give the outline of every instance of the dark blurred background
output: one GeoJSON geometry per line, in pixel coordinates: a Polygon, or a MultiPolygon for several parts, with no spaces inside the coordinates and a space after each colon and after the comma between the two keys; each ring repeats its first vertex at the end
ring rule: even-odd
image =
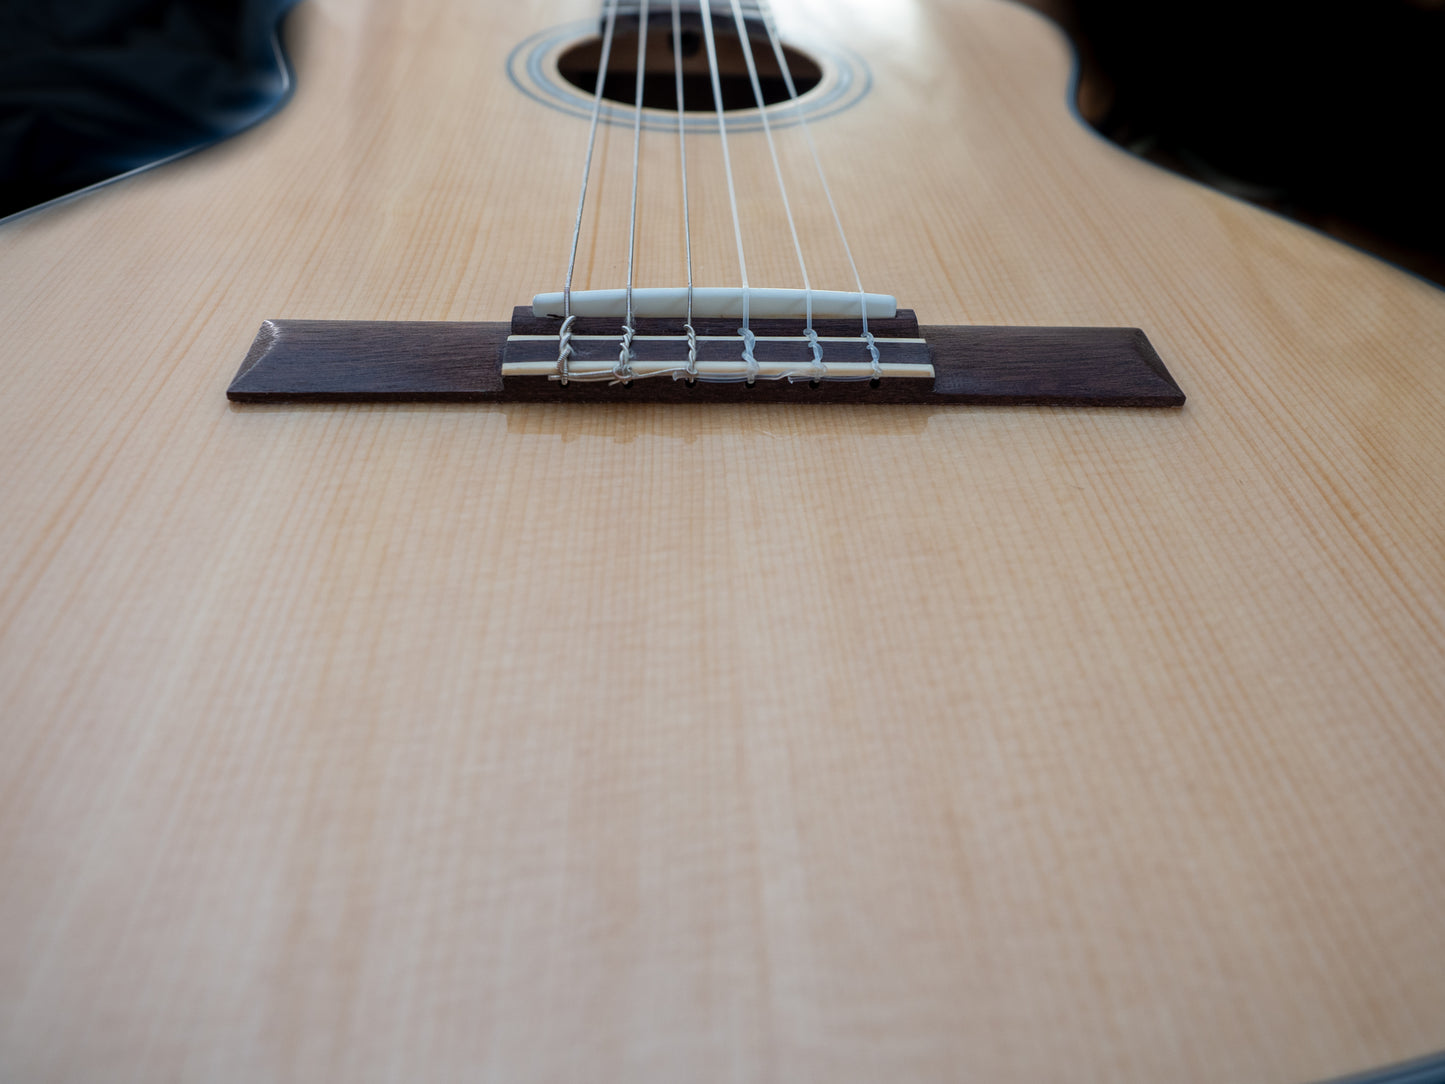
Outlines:
{"type": "Polygon", "coordinates": [[[293,0],[0,0],[0,218],[231,135],[269,115],[285,101],[290,89],[289,71],[275,41],[275,27],[293,0]]]}
{"type": "MultiPolygon", "coordinates": [[[[1080,111],[1102,134],[1148,159],[1320,228],[1445,284],[1445,217],[1441,208],[1442,169],[1437,156],[1445,116],[1445,0],[1209,0],[1203,4],[1161,0],[1023,0],[1061,23],[1081,57],[1080,111]]],[[[291,83],[274,34],[291,0],[0,0],[0,217],[234,133],[270,114],[284,102],[291,83]]]]}
{"type": "Polygon", "coordinates": [[[1305,3],[1297,0],[1209,0],[1204,4],[1161,0],[1022,0],[1056,20],[1072,38],[1080,56],[1079,111],[1092,126],[1120,145],[1169,168],[1315,226],[1445,285],[1445,167],[1440,163],[1445,134],[1445,0],[1348,0],[1305,3]]]}

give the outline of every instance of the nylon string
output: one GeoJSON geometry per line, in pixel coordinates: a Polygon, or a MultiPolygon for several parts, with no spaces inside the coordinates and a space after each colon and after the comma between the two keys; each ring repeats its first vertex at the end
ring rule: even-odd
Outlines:
{"type": "Polygon", "coordinates": [[[587,148],[566,278],[563,291],[564,319],[559,335],[559,353],[558,364],[560,381],[564,386],[568,381],[568,363],[572,355],[571,329],[575,321],[570,308],[571,294],[586,198],[595,145],[604,85],[609,64],[619,0],[609,0],[597,79],[594,93],[587,148]]]}
{"type": "Polygon", "coordinates": [[[804,286],[806,319],[805,334],[812,351],[813,372],[809,375],[816,381],[827,373],[822,361],[822,349],[812,321],[812,291],[803,252],[767,111],[758,72],[741,6],[740,0],[731,0],[732,11],[740,43],[742,47],[749,77],[765,135],[804,286]]]}
{"type": "Polygon", "coordinates": [[[641,0],[635,85],[634,126],[634,153],[633,157],[626,300],[626,319],[618,364],[615,371],[616,379],[624,382],[631,378],[630,365],[633,358],[632,342],[635,334],[633,296],[641,134],[646,51],[649,14],[649,0],[641,0]]]}
{"type": "Polygon", "coordinates": [[[744,344],[742,356],[747,365],[746,379],[749,384],[755,382],[759,365],[753,355],[755,338],[749,328],[749,289],[745,255],[733,173],[727,136],[727,131],[720,80],[718,59],[712,21],[710,0],[699,0],[708,58],[709,71],[722,149],[739,266],[742,292],[742,327],[739,332],[744,344]]]}
{"type": "MultiPolygon", "coordinates": [[[[822,347],[813,324],[814,292],[765,102],[741,0],[729,1],[803,282],[806,318],[805,335],[812,352],[812,363],[805,374],[815,382],[827,374],[822,347]]],[[[750,328],[750,289],[735,178],[732,164],[710,0],[699,0],[714,108],[716,114],[738,262],[742,299],[742,358],[746,365],[744,378],[750,385],[758,377],[759,365],[753,354],[757,340],[750,328]]],[[[620,0],[607,0],[602,45],[590,119],[587,147],[563,295],[563,321],[559,335],[558,377],[564,386],[568,381],[575,317],[571,310],[571,297],[606,77],[614,40],[620,0]]],[[[768,4],[760,0],[749,8],[761,18],[798,123],[803,133],[859,294],[862,336],[872,360],[872,380],[882,377],[879,352],[868,326],[867,300],[859,271],[768,4]]],[[[635,259],[640,172],[640,149],[650,0],[640,0],[638,45],[633,118],[634,138],[626,297],[626,318],[618,361],[610,376],[615,381],[630,380],[635,334],[635,259]]],[[[697,380],[698,346],[693,322],[694,274],[690,226],[680,0],[670,0],[687,286],[686,323],[688,361],[673,377],[697,380]]],[[[782,375],[797,380],[802,372],[791,371],[782,375]]]]}
{"type": "Polygon", "coordinates": [[[687,374],[689,381],[695,381],[697,376],[697,338],[693,323],[693,293],[694,289],[690,226],[685,129],[685,116],[682,56],[680,0],[671,0],[674,56],[675,92],[677,108],[682,200],[687,281],[687,313],[684,328],[688,341],[688,353],[687,374]]]}
{"type": "Polygon", "coordinates": [[[776,61],[782,74],[797,121],[802,129],[851,271],[860,297],[860,314],[862,325],[862,338],[867,345],[872,361],[874,382],[881,378],[880,355],[873,336],[868,327],[866,296],[858,269],[815,142],[808,125],[772,15],[771,4],[764,0],[758,0],[758,5],[776,61]]]}

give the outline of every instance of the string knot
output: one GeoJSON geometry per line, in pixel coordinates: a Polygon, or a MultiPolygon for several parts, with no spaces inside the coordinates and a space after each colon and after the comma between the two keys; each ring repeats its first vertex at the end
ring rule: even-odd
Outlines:
{"type": "Polygon", "coordinates": [[[810,325],[805,331],[805,336],[810,346],[813,355],[812,362],[812,372],[811,381],[818,382],[825,378],[827,374],[827,367],[823,362],[823,350],[817,333],[810,325]]]}
{"type": "Polygon", "coordinates": [[[692,324],[688,323],[683,326],[687,336],[688,351],[687,372],[689,380],[697,380],[698,347],[697,334],[692,324]]]}
{"type": "Polygon", "coordinates": [[[613,378],[616,383],[626,382],[632,378],[631,365],[634,355],[632,347],[633,339],[636,333],[634,327],[630,324],[625,324],[623,330],[618,362],[614,369],[613,378]]]}
{"type": "Polygon", "coordinates": [[[741,327],[739,332],[744,344],[741,356],[747,367],[746,380],[748,384],[755,383],[759,370],[759,364],[754,355],[754,350],[756,343],[756,335],[746,327],[741,327]]]}
{"type": "Polygon", "coordinates": [[[572,338],[572,327],[577,319],[577,315],[569,315],[564,319],[559,334],[558,374],[561,383],[564,387],[569,381],[568,364],[573,355],[572,338]]]}
{"type": "Polygon", "coordinates": [[[872,333],[865,328],[861,337],[866,344],[871,359],[872,371],[872,381],[879,381],[883,374],[881,364],[880,353],[872,333]]]}

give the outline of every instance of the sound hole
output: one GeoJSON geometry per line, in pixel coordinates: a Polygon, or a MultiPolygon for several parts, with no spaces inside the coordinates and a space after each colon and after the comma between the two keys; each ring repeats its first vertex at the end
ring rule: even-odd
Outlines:
{"type": "MultiPolygon", "coordinates": [[[[649,30],[643,77],[643,105],[647,108],[672,111],[677,109],[674,44],[671,29],[649,30]]],[[[684,111],[706,113],[715,109],[704,35],[700,29],[683,29],[681,36],[684,111]]],[[[742,45],[736,36],[719,34],[715,36],[723,109],[731,111],[757,108],[742,45]]],[[[635,30],[618,29],[615,34],[602,93],[604,98],[631,106],[635,101],[638,36],[635,30]]],[[[590,95],[595,92],[601,53],[601,37],[585,39],[564,51],[558,59],[558,70],[566,81],[590,95]]],[[[788,90],[767,36],[749,36],[765,105],[789,100],[788,90]]],[[[822,78],[821,66],[807,55],[784,44],[783,53],[799,96],[814,88],[822,78]]]]}

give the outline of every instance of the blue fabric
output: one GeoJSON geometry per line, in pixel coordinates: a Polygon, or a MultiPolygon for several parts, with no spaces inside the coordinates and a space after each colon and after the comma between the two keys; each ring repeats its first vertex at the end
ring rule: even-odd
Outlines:
{"type": "Polygon", "coordinates": [[[1409,1062],[1386,1067],[1335,1080],[1330,1084],[1445,1084],[1445,1051],[1409,1062]]]}
{"type": "Polygon", "coordinates": [[[0,218],[228,137],[270,115],[286,101],[292,82],[278,34],[281,19],[296,0],[0,0],[0,218]]]}

